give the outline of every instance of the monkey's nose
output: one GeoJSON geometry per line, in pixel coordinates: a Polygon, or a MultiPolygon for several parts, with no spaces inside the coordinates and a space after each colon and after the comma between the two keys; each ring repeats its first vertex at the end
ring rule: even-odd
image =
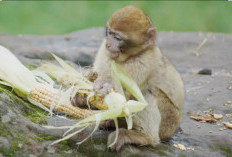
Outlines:
{"type": "Polygon", "coordinates": [[[106,48],[110,48],[111,47],[109,43],[106,43],[106,48]]]}

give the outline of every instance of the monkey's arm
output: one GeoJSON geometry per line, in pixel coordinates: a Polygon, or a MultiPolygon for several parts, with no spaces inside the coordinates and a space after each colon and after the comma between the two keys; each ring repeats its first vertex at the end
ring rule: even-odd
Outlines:
{"type": "Polygon", "coordinates": [[[155,67],[152,74],[148,84],[151,87],[154,89],[158,88],[162,90],[172,102],[176,107],[181,108],[184,102],[185,93],[184,86],[183,82],[180,76],[180,75],[175,68],[169,61],[166,57],[163,56],[158,48],[157,47],[155,54],[155,59],[153,67],[155,67]]]}
{"type": "Polygon", "coordinates": [[[108,93],[111,88],[113,88],[111,73],[110,68],[110,63],[111,61],[107,55],[107,51],[105,46],[106,42],[106,40],[104,39],[97,54],[94,64],[93,70],[97,72],[98,74],[98,78],[95,80],[94,85],[94,90],[95,92],[99,92],[99,91],[104,95],[108,93]]]}

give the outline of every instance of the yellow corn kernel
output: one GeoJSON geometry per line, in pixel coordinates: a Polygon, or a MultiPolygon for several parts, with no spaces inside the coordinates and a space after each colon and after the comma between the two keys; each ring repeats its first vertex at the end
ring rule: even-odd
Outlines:
{"type": "Polygon", "coordinates": [[[56,111],[60,111],[65,113],[66,114],[75,118],[79,118],[82,119],[92,115],[96,113],[96,112],[86,109],[82,109],[78,107],[75,107],[70,104],[59,104],[59,102],[61,95],[60,91],[56,89],[47,87],[47,86],[40,84],[33,89],[30,94],[30,98],[39,103],[49,108],[53,105],[54,105],[54,108],[52,108],[56,111]]]}
{"type": "Polygon", "coordinates": [[[105,110],[109,108],[108,107],[106,103],[104,102],[104,98],[103,97],[98,95],[95,95],[89,99],[89,104],[90,104],[95,107],[101,110],[105,110]]]}
{"type": "MultiPolygon", "coordinates": [[[[104,110],[108,109],[108,107],[106,103],[104,101],[104,97],[103,97],[99,95],[95,95],[91,96],[88,100],[88,103],[92,106],[100,110],[104,110]]],[[[87,93],[77,93],[76,96],[79,97],[84,98],[82,99],[87,99],[88,95],[87,93]]],[[[77,103],[79,102],[74,102],[77,103]]]]}

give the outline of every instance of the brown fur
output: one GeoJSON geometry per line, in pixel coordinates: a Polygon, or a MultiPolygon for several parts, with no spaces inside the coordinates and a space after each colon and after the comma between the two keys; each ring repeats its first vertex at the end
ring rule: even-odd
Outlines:
{"type": "MultiPolygon", "coordinates": [[[[119,138],[116,144],[110,149],[118,151],[125,144],[150,145],[155,145],[159,143],[161,139],[171,138],[180,125],[182,114],[182,107],[184,100],[184,86],[180,76],[176,70],[162,54],[158,48],[154,45],[155,33],[152,33],[147,39],[144,44],[149,46],[143,46],[143,45],[136,49],[135,47],[128,47],[127,51],[120,53],[117,58],[111,58],[109,54],[111,53],[106,47],[106,41],[103,42],[95,60],[94,66],[94,70],[99,73],[99,76],[95,83],[94,87],[106,87],[101,84],[112,81],[110,73],[110,62],[114,60],[123,67],[124,70],[129,73],[139,86],[149,106],[142,111],[136,114],[133,118],[133,130],[120,129],[119,138]],[[132,48],[134,53],[130,53],[132,48]]],[[[143,21],[142,23],[149,23],[150,21],[141,10],[130,6],[115,12],[110,20],[109,25],[111,27],[122,30],[123,25],[119,26],[122,21],[120,23],[120,17],[126,17],[129,21],[125,20],[130,23],[133,31],[130,33],[137,33],[137,26],[132,27],[138,22],[143,21]],[[136,22],[134,20],[139,17],[136,22]],[[136,14],[138,17],[134,17],[136,14]]],[[[108,138],[108,143],[111,143],[115,133],[114,131],[108,138]]],[[[148,29],[149,24],[143,24],[140,29],[148,29]]],[[[126,27],[123,31],[127,31],[126,27]]],[[[101,90],[100,88],[96,90],[101,90]]]]}
{"type": "Polygon", "coordinates": [[[125,33],[129,38],[130,39],[138,39],[139,36],[141,38],[146,33],[147,29],[151,27],[152,25],[151,21],[150,20],[143,11],[133,6],[127,6],[115,12],[110,19],[108,25],[109,23],[109,27],[115,30],[125,33]]]}

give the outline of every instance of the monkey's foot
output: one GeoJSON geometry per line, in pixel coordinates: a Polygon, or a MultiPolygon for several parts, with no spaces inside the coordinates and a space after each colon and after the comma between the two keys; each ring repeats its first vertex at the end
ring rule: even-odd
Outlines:
{"type": "Polygon", "coordinates": [[[100,129],[103,130],[115,130],[115,124],[113,120],[109,120],[105,122],[100,125],[100,129]]]}
{"type": "MultiPolygon", "coordinates": [[[[152,145],[152,139],[150,137],[143,134],[137,131],[133,130],[129,130],[122,128],[120,130],[119,128],[119,133],[118,138],[115,144],[111,147],[110,146],[111,151],[114,151],[119,152],[124,145],[127,144],[144,145],[152,145]]],[[[108,145],[109,145],[114,142],[116,134],[116,133],[114,130],[108,137],[108,145]]]]}

